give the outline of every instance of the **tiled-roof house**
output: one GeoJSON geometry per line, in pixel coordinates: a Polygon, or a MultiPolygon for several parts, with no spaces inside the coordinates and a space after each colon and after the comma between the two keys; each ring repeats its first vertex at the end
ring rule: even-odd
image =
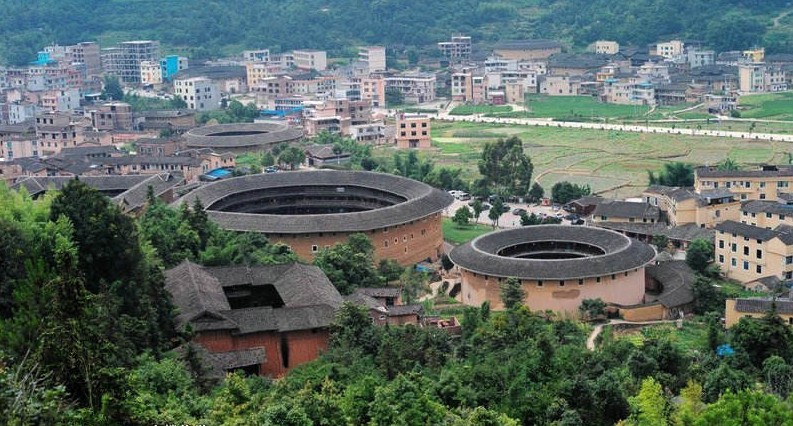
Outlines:
{"type": "Polygon", "coordinates": [[[179,311],[176,319],[179,327],[192,329],[194,342],[213,355],[213,360],[234,360],[224,368],[228,370],[242,369],[250,373],[279,377],[293,367],[314,360],[328,345],[329,327],[343,299],[322,271],[314,266],[298,264],[256,266],[204,267],[185,261],[166,272],[166,287],[179,311]],[[239,366],[239,360],[245,358],[250,364],[239,366]]]}

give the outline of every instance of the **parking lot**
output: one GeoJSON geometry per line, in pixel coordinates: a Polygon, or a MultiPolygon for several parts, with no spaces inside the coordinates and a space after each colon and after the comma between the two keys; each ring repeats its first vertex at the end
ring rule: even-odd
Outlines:
{"type": "MultiPolygon", "coordinates": [[[[542,206],[535,204],[508,202],[504,204],[509,206],[508,211],[499,218],[498,225],[502,228],[520,227],[520,216],[513,213],[514,210],[519,208],[527,210],[527,214],[533,213],[539,216],[543,215],[554,216],[561,214],[560,218],[568,213],[560,209],[555,210],[550,206],[542,206]]],[[[462,201],[455,198],[453,203],[443,211],[443,215],[451,218],[457,210],[464,206],[468,206],[474,199],[462,201]]],[[[485,210],[480,215],[478,223],[483,224],[490,224],[490,220],[488,217],[489,210],[485,210]]],[[[561,225],[571,225],[571,221],[563,219],[561,225]]]]}

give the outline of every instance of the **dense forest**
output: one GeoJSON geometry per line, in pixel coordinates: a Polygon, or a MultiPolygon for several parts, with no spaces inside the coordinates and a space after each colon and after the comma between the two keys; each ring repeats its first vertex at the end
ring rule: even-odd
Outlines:
{"type": "Polygon", "coordinates": [[[277,1],[273,0],[238,0],[233,8],[223,1],[172,0],[168,1],[136,0],[78,0],[44,1],[0,0],[0,63],[23,64],[33,60],[40,47],[50,43],[66,44],[95,39],[106,45],[125,40],[156,39],[162,42],[168,51],[184,53],[194,59],[209,58],[250,48],[270,48],[277,51],[298,48],[326,49],[335,57],[354,57],[351,48],[362,43],[384,44],[398,50],[405,47],[429,45],[448,38],[452,33],[466,33],[483,42],[532,38],[551,38],[563,41],[571,48],[580,48],[597,39],[614,39],[623,44],[641,45],[670,37],[683,37],[704,40],[717,50],[748,48],[756,44],[765,45],[770,52],[793,50],[793,17],[789,15],[774,26],[772,21],[789,7],[788,0],[694,0],[683,2],[672,0],[430,0],[334,0],[277,1]]]}

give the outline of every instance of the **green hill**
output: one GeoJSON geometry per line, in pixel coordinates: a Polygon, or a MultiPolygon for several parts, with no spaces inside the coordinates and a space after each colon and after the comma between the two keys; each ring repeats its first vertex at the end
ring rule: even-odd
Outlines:
{"type": "Polygon", "coordinates": [[[793,34],[787,25],[773,27],[773,19],[793,7],[788,0],[571,0],[302,0],[236,0],[232,2],[213,0],[0,0],[0,59],[3,63],[20,64],[33,60],[37,50],[52,42],[67,44],[85,40],[98,40],[104,44],[133,39],[159,39],[167,51],[186,53],[194,58],[214,57],[248,48],[268,47],[272,49],[315,48],[328,50],[333,56],[354,56],[349,47],[364,43],[376,43],[396,47],[425,46],[447,38],[453,33],[468,33],[477,41],[494,42],[499,40],[537,38],[555,38],[574,48],[580,48],[597,39],[614,39],[623,44],[641,45],[670,37],[683,37],[703,40],[718,50],[749,48],[756,44],[765,45],[769,52],[793,52],[793,34]]]}

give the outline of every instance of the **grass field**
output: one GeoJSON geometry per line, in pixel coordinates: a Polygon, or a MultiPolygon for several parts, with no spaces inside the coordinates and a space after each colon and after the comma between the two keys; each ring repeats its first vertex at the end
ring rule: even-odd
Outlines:
{"type": "MultiPolygon", "coordinates": [[[[626,132],[532,126],[458,122],[452,123],[435,121],[432,129],[433,149],[419,154],[432,160],[438,165],[462,168],[465,179],[478,178],[477,163],[485,143],[499,138],[515,135],[523,140],[525,149],[534,164],[534,177],[547,190],[555,183],[561,180],[590,185],[594,191],[621,198],[639,195],[647,186],[647,170],[659,170],[668,161],[680,161],[696,164],[715,164],[729,156],[741,164],[778,163],[785,161],[785,154],[790,149],[788,143],[675,135],[643,134],[626,132]]],[[[389,148],[379,148],[376,155],[391,156],[394,152],[389,148]]]]}
{"type": "Polygon", "coordinates": [[[612,336],[617,339],[625,339],[637,346],[643,346],[645,341],[649,339],[666,338],[683,350],[688,352],[697,350],[701,350],[707,345],[707,326],[701,322],[685,321],[682,328],[678,329],[674,324],[661,324],[625,330],[616,331],[612,330],[612,336]]]}
{"type": "Polygon", "coordinates": [[[494,231],[492,227],[488,225],[476,224],[471,224],[465,227],[458,227],[450,218],[444,218],[442,224],[442,229],[445,240],[452,244],[456,245],[463,244],[483,234],[494,231]]]}
{"type": "Polygon", "coordinates": [[[451,115],[458,115],[462,116],[478,114],[485,114],[506,113],[512,111],[512,107],[504,105],[500,106],[488,105],[460,105],[452,109],[449,113],[451,115]]]}
{"type": "Polygon", "coordinates": [[[782,92],[780,93],[741,96],[739,100],[739,108],[742,118],[757,118],[789,121],[793,121],[793,92],[782,92]]]}
{"type": "Polygon", "coordinates": [[[552,117],[557,118],[596,117],[612,119],[642,117],[649,111],[649,107],[645,106],[619,105],[602,103],[590,96],[558,96],[536,95],[527,95],[525,105],[533,117],[552,117]]]}
{"type": "MultiPolygon", "coordinates": [[[[632,123],[639,125],[643,125],[648,124],[655,127],[667,127],[708,130],[717,130],[743,132],[764,133],[793,134],[793,120],[789,123],[785,122],[774,122],[736,121],[728,120],[720,121],[715,118],[707,118],[694,121],[689,121],[671,122],[667,121],[663,122],[657,122],[649,121],[649,123],[643,120],[633,121],[632,123]]],[[[683,118],[679,114],[678,118],[683,118]]]]}

